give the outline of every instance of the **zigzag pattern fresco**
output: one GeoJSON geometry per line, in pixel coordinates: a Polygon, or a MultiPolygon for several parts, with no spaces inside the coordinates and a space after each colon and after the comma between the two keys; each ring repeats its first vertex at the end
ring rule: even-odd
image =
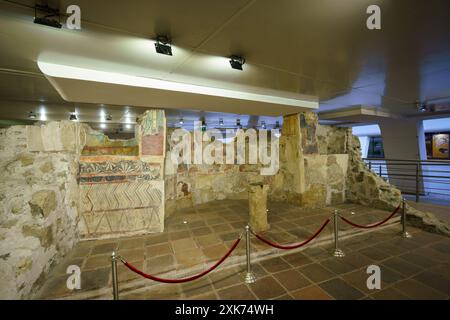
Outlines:
{"type": "Polygon", "coordinates": [[[163,225],[163,203],[164,181],[141,181],[118,183],[80,185],[81,197],[82,224],[81,229],[84,237],[93,237],[113,233],[126,233],[143,231],[150,232],[158,232],[162,231],[163,225]]]}
{"type": "Polygon", "coordinates": [[[129,209],[149,207],[159,207],[162,202],[161,181],[135,181],[137,182],[117,183],[81,185],[81,196],[82,212],[103,211],[123,209],[129,209]]]}

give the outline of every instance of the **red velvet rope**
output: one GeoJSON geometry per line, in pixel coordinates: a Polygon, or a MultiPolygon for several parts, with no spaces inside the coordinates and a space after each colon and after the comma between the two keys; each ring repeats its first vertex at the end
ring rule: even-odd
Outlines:
{"type": "Polygon", "coordinates": [[[307,244],[319,235],[326,226],[330,221],[330,219],[327,219],[319,229],[308,239],[298,244],[292,245],[283,245],[277,244],[266,239],[265,239],[259,235],[254,233],[254,234],[258,239],[271,246],[279,249],[283,249],[286,250],[298,248],[303,246],[307,244]]]}
{"type": "Polygon", "coordinates": [[[136,268],[127,262],[126,261],[122,261],[126,267],[128,267],[132,271],[144,277],[145,278],[153,280],[158,282],[169,283],[182,283],[192,281],[197,279],[207,274],[212,271],[220,265],[232,252],[237,246],[242,239],[238,238],[230,249],[226,253],[221,259],[208,269],[196,275],[187,278],[177,279],[166,279],[147,274],[140,270],[136,268]]]}
{"type": "Polygon", "coordinates": [[[383,224],[389,220],[397,213],[401,206],[398,206],[387,218],[377,223],[370,225],[360,225],[352,222],[344,217],[340,216],[342,220],[351,225],[358,228],[362,228],[366,229],[373,228],[379,226],[383,224]]]}

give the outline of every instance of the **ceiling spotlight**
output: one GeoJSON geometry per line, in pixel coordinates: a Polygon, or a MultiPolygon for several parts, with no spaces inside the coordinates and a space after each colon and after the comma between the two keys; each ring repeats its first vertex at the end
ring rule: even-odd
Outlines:
{"type": "Polygon", "coordinates": [[[58,28],[58,29],[62,28],[62,24],[60,22],[60,14],[58,9],[55,9],[51,8],[47,5],[40,5],[36,4],[34,8],[35,12],[34,19],[34,23],[51,27],[58,28]],[[52,18],[54,18],[57,17],[57,20],[52,18]]]}
{"type": "Polygon", "coordinates": [[[77,121],[78,119],[76,114],[75,113],[71,113],[69,117],[69,120],[72,121],[77,121]]]}
{"type": "Polygon", "coordinates": [[[31,119],[36,119],[37,117],[36,113],[32,111],[30,111],[28,115],[28,118],[31,119]]]}
{"type": "Polygon", "coordinates": [[[261,124],[261,128],[265,130],[266,129],[266,125],[265,121],[262,121],[261,124]]]}
{"type": "Polygon", "coordinates": [[[172,56],[172,52],[170,39],[167,36],[161,36],[163,35],[157,36],[157,37],[155,45],[156,52],[160,54],[168,55],[172,56]]]}
{"type": "Polygon", "coordinates": [[[184,123],[184,122],[183,118],[180,118],[179,123],[181,125],[185,124],[184,123]]]}
{"type": "Polygon", "coordinates": [[[245,59],[241,57],[233,55],[233,56],[230,57],[230,61],[229,61],[232,68],[235,69],[239,70],[243,70],[243,67],[242,67],[245,63],[245,59]]]}
{"type": "Polygon", "coordinates": [[[237,119],[236,120],[236,125],[238,129],[242,129],[242,126],[239,118],[237,119]]]}
{"type": "Polygon", "coordinates": [[[111,121],[112,120],[112,116],[113,115],[109,114],[105,116],[107,117],[105,118],[107,121],[111,121]]]}
{"type": "Polygon", "coordinates": [[[106,124],[105,123],[101,123],[100,126],[101,129],[105,129],[106,128],[106,124]]]}
{"type": "Polygon", "coordinates": [[[220,118],[219,121],[219,125],[222,126],[224,125],[224,122],[222,118],[220,118]]]}

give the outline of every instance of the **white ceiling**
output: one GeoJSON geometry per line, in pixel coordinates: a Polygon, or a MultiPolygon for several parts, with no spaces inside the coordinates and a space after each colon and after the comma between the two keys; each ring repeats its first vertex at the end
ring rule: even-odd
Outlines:
{"type": "MultiPolygon", "coordinates": [[[[416,112],[415,100],[433,102],[436,98],[446,104],[450,96],[450,2],[446,0],[391,1],[385,0],[276,0],[151,0],[145,1],[77,0],[57,1],[62,11],[70,4],[79,4],[82,15],[82,30],[78,31],[54,29],[32,23],[33,10],[0,0],[0,117],[25,118],[24,114],[12,111],[4,112],[14,100],[37,109],[43,102],[51,108],[73,108],[74,104],[63,101],[37,68],[36,59],[43,58],[78,66],[93,65],[96,69],[184,82],[193,81],[197,84],[237,90],[244,87],[254,87],[317,96],[320,100],[320,111],[330,111],[356,105],[367,105],[389,110],[393,113],[412,114],[416,112]],[[369,30],[365,27],[366,9],[369,4],[379,4],[382,10],[382,30],[369,30]],[[154,52],[153,41],[157,34],[169,34],[174,44],[172,57],[158,55],[154,52]],[[242,72],[231,69],[225,58],[233,54],[243,55],[247,61],[242,72]]],[[[23,4],[34,5],[34,0],[16,0],[23,4]]],[[[241,110],[242,116],[249,113],[241,110]]],[[[93,108],[100,109],[97,103],[93,108]]]]}

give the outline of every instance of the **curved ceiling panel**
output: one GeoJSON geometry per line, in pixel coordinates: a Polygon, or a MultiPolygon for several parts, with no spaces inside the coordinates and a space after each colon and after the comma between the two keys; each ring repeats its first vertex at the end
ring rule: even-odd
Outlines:
{"type": "Polygon", "coordinates": [[[195,109],[207,111],[241,113],[273,116],[314,109],[318,109],[318,100],[314,97],[274,90],[263,90],[256,88],[241,90],[232,90],[164,80],[96,70],[38,61],[38,66],[65,101],[84,103],[97,103],[140,106],[149,107],[187,109],[195,109]]]}

